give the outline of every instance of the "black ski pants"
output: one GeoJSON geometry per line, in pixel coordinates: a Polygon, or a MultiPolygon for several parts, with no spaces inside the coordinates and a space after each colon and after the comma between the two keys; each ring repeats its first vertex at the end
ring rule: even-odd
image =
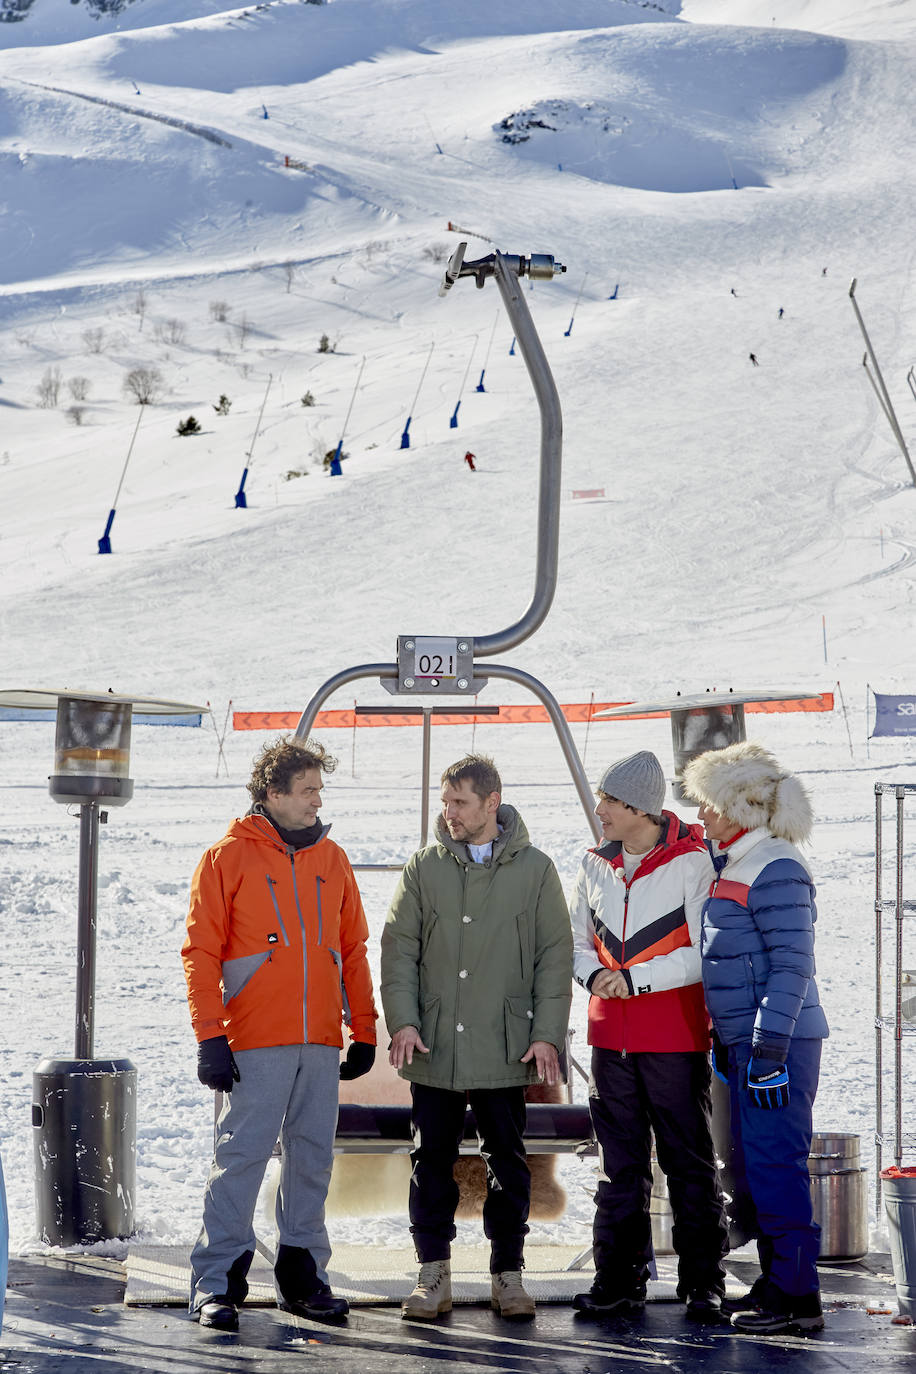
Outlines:
{"type": "Polygon", "coordinates": [[[724,1271],[720,1262],[728,1250],[728,1233],[711,1135],[710,1067],[707,1055],[701,1052],[638,1052],[629,1054],[593,1047],[589,1089],[590,1109],[599,1148],[599,1181],[595,1197],[594,1254],[596,1269],[609,1286],[628,1291],[646,1282],[653,1253],[650,1216],[651,1172],[651,1130],[654,1134],[658,1163],[666,1176],[673,1217],[673,1243],[679,1258],[678,1291],[682,1297],[699,1288],[724,1293],[724,1271]]]}
{"type": "Polygon", "coordinates": [[[421,1263],[450,1258],[450,1243],[456,1235],[454,1219],[460,1192],[452,1174],[464,1130],[466,1107],[469,1103],[475,1116],[481,1153],[486,1169],[487,1196],[483,1208],[483,1229],[491,1244],[491,1273],[521,1269],[530,1198],[530,1175],[523,1138],[526,1119],[524,1086],[488,1090],[452,1091],[412,1083],[412,1172],[409,1190],[409,1215],[417,1256],[421,1263]]]}

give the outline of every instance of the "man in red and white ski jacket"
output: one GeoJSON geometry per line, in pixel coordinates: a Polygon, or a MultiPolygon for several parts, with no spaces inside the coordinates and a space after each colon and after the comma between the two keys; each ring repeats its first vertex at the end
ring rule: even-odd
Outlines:
{"type": "Polygon", "coordinates": [[[604,843],[584,855],[571,900],[575,979],[591,993],[588,1037],[591,1047],[590,1108],[599,1148],[599,1176],[594,1227],[595,1283],[590,1293],[578,1295],[574,1305],[584,1314],[599,1315],[642,1306],[652,1253],[649,1205],[651,1186],[650,1128],[655,1133],[657,1161],[666,1174],[674,1218],[673,1239],[679,1258],[679,1296],[686,1299],[688,1317],[716,1320],[725,1284],[720,1260],[729,1248],[710,1130],[709,1022],[703,997],[700,946],[701,910],[715,873],[699,826],[690,826],[663,808],[666,782],[657,758],[644,750],[609,767],[600,782],[596,812],[602,824],[604,843]]]}

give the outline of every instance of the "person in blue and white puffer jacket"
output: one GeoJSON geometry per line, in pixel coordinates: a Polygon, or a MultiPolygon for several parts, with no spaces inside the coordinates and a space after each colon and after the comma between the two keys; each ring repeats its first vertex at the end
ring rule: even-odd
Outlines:
{"type": "Polygon", "coordinates": [[[815,890],[808,866],[796,846],[809,838],[813,821],[810,800],[798,779],[781,768],[771,753],[751,741],[702,754],[688,763],[683,772],[684,792],[698,802],[717,875],[704,906],[701,948],[704,993],[718,1043],[713,1047],[717,1067],[729,1081],[737,1194],[749,1214],[750,1232],[757,1235],[762,1274],[744,1299],[722,1302],[735,1327],[762,1332],[820,1329],[823,1325],[816,1265],[821,1233],[813,1219],[808,1164],[822,1041],[829,1033],[814,977],[815,890]]]}

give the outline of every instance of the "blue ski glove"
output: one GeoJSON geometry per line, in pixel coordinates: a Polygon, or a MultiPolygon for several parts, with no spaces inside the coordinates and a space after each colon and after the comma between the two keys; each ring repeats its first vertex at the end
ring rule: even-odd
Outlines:
{"type": "Polygon", "coordinates": [[[240,1074],[226,1035],[221,1035],[201,1041],[198,1047],[198,1077],[201,1083],[210,1088],[225,1093],[231,1093],[234,1082],[240,1081],[240,1074]]]}
{"type": "Polygon", "coordinates": [[[764,1109],[773,1110],[785,1107],[789,1101],[789,1081],[786,1065],[754,1057],[748,1063],[747,1087],[751,1104],[764,1109]]]}
{"type": "Polygon", "coordinates": [[[353,1041],[350,1046],[345,1060],[340,1067],[339,1076],[341,1080],[352,1080],[360,1077],[369,1072],[375,1062],[375,1046],[363,1042],[353,1041]]]}

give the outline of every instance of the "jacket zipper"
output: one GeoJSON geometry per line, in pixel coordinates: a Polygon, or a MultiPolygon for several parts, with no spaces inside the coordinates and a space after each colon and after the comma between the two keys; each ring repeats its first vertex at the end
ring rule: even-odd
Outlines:
{"type": "MultiPolygon", "coordinates": [[[[621,948],[620,969],[623,969],[625,958],[626,931],[628,915],[628,905],[630,889],[630,882],[624,877],[625,890],[624,907],[624,912],[621,936],[621,948]]],[[[621,1017],[623,1038],[625,1038],[625,1026],[626,1020],[625,1005],[621,1005],[621,1017]]],[[[627,1058],[627,1050],[625,1046],[621,1049],[621,1058],[627,1058]]]]}
{"type": "Polygon", "coordinates": [[[322,877],[317,874],[315,879],[316,895],[316,900],[318,919],[318,938],[317,942],[320,947],[323,942],[323,918],[321,896],[321,886],[327,881],[322,877]]]}
{"type": "Polygon", "coordinates": [[[303,1019],[304,1043],[308,1043],[308,1000],[307,996],[308,982],[308,961],[306,928],[299,899],[295,865],[295,851],[288,850],[291,867],[294,898],[301,930],[303,976],[303,1019]]]}

